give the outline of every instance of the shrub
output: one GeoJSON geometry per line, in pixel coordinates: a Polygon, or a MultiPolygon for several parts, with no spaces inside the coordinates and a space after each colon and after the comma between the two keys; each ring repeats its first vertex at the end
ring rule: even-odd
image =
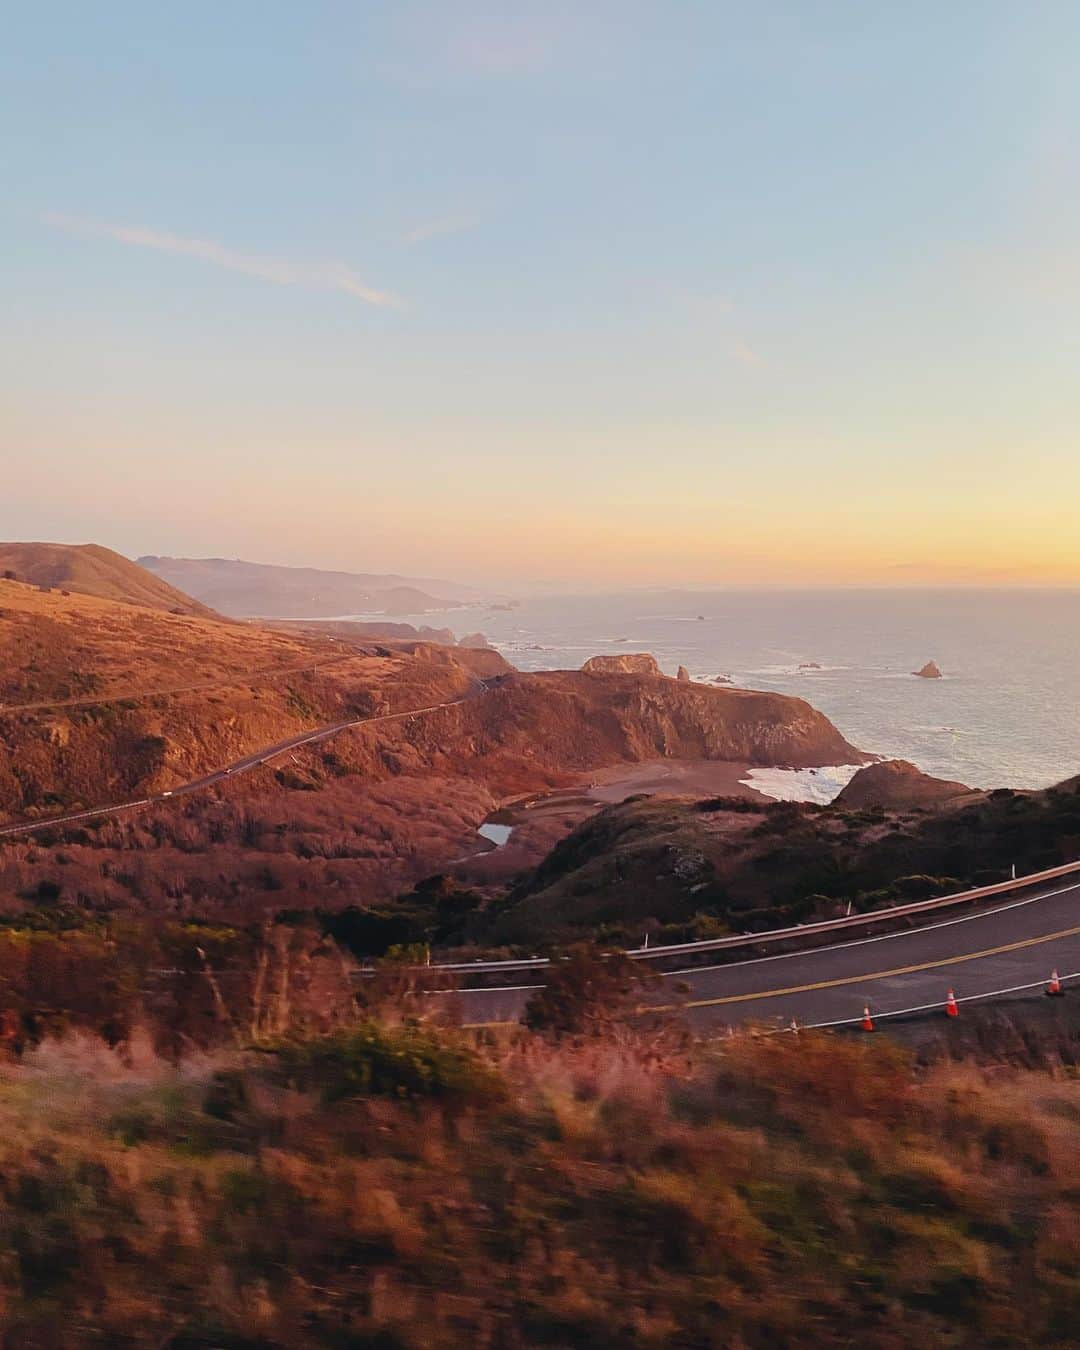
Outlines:
{"type": "Polygon", "coordinates": [[[604,951],[585,943],[571,948],[550,966],[546,984],[533,995],[526,1007],[523,1020],[528,1029],[558,1036],[583,1034],[625,1017],[636,997],[655,982],[655,976],[619,950],[604,951]]]}
{"type": "Polygon", "coordinates": [[[407,1100],[432,1099],[456,1106],[496,1101],[502,1094],[501,1079],[466,1046],[414,1024],[391,1029],[371,1020],[320,1039],[282,1043],[272,1048],[283,1079],[302,1090],[317,1090],[326,1103],[375,1095],[407,1100]]]}

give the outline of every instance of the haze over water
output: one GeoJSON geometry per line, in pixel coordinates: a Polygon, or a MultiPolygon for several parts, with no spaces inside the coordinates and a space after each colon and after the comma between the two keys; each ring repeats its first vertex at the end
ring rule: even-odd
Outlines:
{"type": "MultiPolygon", "coordinates": [[[[740,686],[799,695],[828,715],[852,743],[868,751],[911,760],[927,772],[979,786],[1045,787],[1080,771],[1080,591],[1065,590],[759,591],[665,592],[525,599],[513,612],[470,612],[469,628],[479,627],[522,670],[578,667],[592,654],[651,651],[670,675],[683,663],[696,679],[727,673],[740,686]],[[913,678],[910,674],[933,658],[947,675],[940,681],[913,678]],[[819,662],[821,670],[798,670],[807,662],[819,662]]],[[[465,626],[460,616],[446,616],[461,632],[465,626]]],[[[413,621],[442,622],[430,615],[413,621]]]]}

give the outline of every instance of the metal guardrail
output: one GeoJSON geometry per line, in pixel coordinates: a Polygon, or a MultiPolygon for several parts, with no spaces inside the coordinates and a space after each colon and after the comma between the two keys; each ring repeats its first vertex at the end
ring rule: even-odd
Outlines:
{"type": "MultiPolygon", "coordinates": [[[[756,933],[740,934],[692,942],[626,950],[624,954],[632,959],[644,961],[779,942],[836,931],[845,931],[1011,893],[1062,877],[1080,873],[1080,861],[998,883],[948,895],[831,920],[756,933]]],[[[481,960],[470,962],[436,963],[416,969],[438,970],[444,973],[476,974],[539,970],[551,965],[551,958],[533,957],[487,962],[481,960]]]]}

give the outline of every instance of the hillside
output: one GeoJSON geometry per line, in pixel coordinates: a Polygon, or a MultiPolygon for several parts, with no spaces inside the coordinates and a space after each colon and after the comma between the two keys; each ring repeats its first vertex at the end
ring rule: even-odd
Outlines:
{"type": "MultiPolygon", "coordinates": [[[[503,800],[519,795],[572,787],[599,768],[657,760],[818,764],[859,758],[826,718],[801,701],[777,695],[691,685],[667,678],[558,672],[525,676],[511,670],[496,652],[414,642],[364,644],[172,615],[0,581],[0,801],[6,819],[125,800],[149,791],[170,789],[306,729],[383,712],[425,707],[466,696],[468,701],[419,718],[350,730],[213,789],[136,814],[0,846],[0,895],[15,908],[42,890],[84,911],[162,905],[183,913],[260,913],[267,907],[328,908],[382,902],[477,851],[476,828],[503,800]]],[[[528,861],[542,858],[550,839],[528,861]]]]}
{"type": "Polygon", "coordinates": [[[878,806],[897,808],[920,806],[950,801],[973,793],[973,789],[959,782],[939,779],[924,773],[908,761],[893,759],[865,766],[859,770],[839,794],[834,804],[851,809],[878,806]]]}
{"type": "Polygon", "coordinates": [[[119,800],[135,792],[173,787],[304,729],[403,707],[427,706],[475,689],[478,669],[508,670],[496,653],[459,652],[414,643],[409,651],[295,635],[218,620],[167,613],[60,591],[42,592],[26,584],[0,579],[0,813],[8,817],[119,800]]]}
{"type": "Polygon", "coordinates": [[[583,821],[501,899],[469,922],[466,935],[483,944],[515,943],[528,947],[600,934],[610,941],[636,945],[644,931],[673,942],[800,923],[862,911],[1007,879],[1014,864],[1021,875],[1080,858],[1080,779],[1044,791],[967,793],[950,801],[888,810],[752,801],[744,799],[636,798],[611,806],[583,821]]]}
{"type": "Polygon", "coordinates": [[[179,587],[222,613],[234,616],[290,619],[321,618],[362,613],[404,614],[443,610],[464,603],[476,603],[481,593],[448,581],[388,575],[354,573],[253,563],[240,560],[175,558],[150,556],[139,559],[140,565],[172,585],[179,587]]]}
{"type": "Polygon", "coordinates": [[[179,614],[215,617],[213,610],[120,554],[96,544],[74,545],[32,542],[0,542],[0,576],[10,571],[19,580],[35,586],[69,590],[75,593],[179,614]]]}

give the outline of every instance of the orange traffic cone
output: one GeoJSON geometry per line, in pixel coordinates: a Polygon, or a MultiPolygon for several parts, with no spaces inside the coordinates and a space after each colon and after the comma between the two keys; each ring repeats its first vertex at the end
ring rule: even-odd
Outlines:
{"type": "Polygon", "coordinates": [[[1063,997],[1065,992],[1062,986],[1057,970],[1053,969],[1050,980],[1045,992],[1048,996],[1059,997],[1063,997]]]}
{"type": "Polygon", "coordinates": [[[873,1032],[875,1029],[873,1020],[870,1013],[869,1007],[865,1005],[863,1016],[861,1022],[861,1029],[865,1032],[873,1032]]]}
{"type": "Polygon", "coordinates": [[[959,1016],[959,1010],[954,991],[950,988],[948,992],[945,1008],[947,1015],[954,1018],[959,1016]]]}

